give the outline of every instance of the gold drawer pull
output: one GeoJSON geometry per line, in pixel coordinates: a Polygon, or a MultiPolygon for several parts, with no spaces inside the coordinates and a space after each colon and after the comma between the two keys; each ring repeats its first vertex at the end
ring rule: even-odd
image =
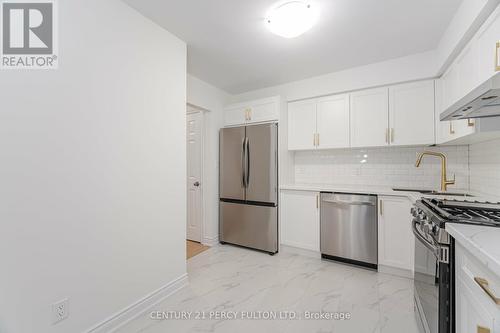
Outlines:
{"type": "Polygon", "coordinates": [[[477,328],[477,333],[489,333],[492,331],[488,328],[484,327],[478,325],[477,328]]]}
{"type": "Polygon", "coordinates": [[[500,42],[497,42],[496,44],[495,61],[495,71],[500,71],[500,55],[499,51],[500,47],[500,42]]]}
{"type": "Polygon", "coordinates": [[[500,305],[500,298],[496,297],[493,292],[489,287],[489,283],[486,279],[479,277],[474,277],[475,282],[480,286],[493,301],[495,304],[500,305]]]}

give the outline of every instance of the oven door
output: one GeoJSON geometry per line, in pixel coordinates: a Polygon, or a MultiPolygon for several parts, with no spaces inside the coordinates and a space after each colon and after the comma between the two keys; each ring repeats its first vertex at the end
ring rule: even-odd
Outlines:
{"type": "Polygon", "coordinates": [[[450,291],[451,281],[450,266],[447,260],[441,260],[443,255],[442,251],[448,251],[448,247],[439,245],[433,238],[427,235],[421,230],[419,221],[416,218],[413,222],[413,231],[415,238],[414,296],[417,316],[425,333],[450,333],[451,328],[450,321],[450,310],[451,304],[450,291]]]}

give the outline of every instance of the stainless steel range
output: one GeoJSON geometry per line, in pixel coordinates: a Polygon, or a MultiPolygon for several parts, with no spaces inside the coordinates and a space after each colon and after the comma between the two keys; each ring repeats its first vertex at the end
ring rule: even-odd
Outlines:
{"type": "Polygon", "coordinates": [[[500,203],[486,203],[466,201],[435,199],[424,199],[418,200],[412,210],[413,220],[413,232],[415,236],[415,276],[414,289],[416,312],[423,332],[430,333],[455,333],[454,267],[454,241],[445,230],[445,223],[460,223],[500,227],[500,203]]]}

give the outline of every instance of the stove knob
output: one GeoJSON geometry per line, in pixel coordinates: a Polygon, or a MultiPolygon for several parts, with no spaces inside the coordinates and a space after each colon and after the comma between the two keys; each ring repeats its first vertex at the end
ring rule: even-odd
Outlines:
{"type": "Polygon", "coordinates": [[[417,216],[417,212],[415,208],[411,208],[411,214],[414,218],[415,217],[417,216]]]}

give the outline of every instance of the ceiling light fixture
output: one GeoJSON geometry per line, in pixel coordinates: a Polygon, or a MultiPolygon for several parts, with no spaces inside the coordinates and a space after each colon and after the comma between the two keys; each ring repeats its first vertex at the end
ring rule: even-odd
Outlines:
{"type": "Polygon", "coordinates": [[[315,7],[310,2],[296,0],[292,1],[282,2],[274,6],[269,12],[266,19],[266,25],[269,30],[275,34],[287,38],[292,38],[300,36],[311,28],[317,21],[319,14],[315,7]]]}

